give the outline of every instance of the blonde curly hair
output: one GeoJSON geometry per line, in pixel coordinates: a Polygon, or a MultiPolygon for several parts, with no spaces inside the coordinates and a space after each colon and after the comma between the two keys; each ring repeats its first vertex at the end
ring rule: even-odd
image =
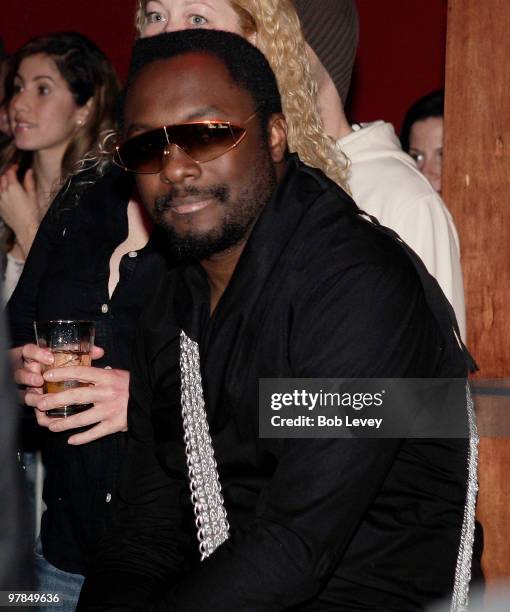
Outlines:
{"type": "MultiPolygon", "coordinates": [[[[256,34],[256,45],[266,56],[276,76],[282,99],[282,105],[288,126],[288,143],[290,152],[296,152],[304,163],[320,169],[346,191],[348,191],[347,178],[349,163],[347,157],[337,146],[334,140],[325,134],[318,106],[318,87],[311,70],[299,18],[290,0],[229,0],[232,7],[238,14],[242,30],[245,36],[256,34]]],[[[145,8],[149,0],[138,0],[135,22],[138,33],[142,32],[145,25],[145,8]]]]}

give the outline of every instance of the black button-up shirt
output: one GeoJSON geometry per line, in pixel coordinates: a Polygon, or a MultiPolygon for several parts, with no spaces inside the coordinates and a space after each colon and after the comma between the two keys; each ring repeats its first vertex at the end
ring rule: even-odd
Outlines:
{"type": "Polygon", "coordinates": [[[257,221],[229,283],[211,317],[208,279],[200,265],[179,266],[167,276],[142,318],[135,344],[129,406],[129,441],[116,526],[105,539],[82,591],[79,610],[222,612],[293,610],[416,610],[447,594],[453,586],[465,502],[467,442],[463,439],[328,439],[324,438],[266,439],[259,436],[258,378],[386,377],[465,378],[466,362],[452,329],[451,310],[438,286],[412,252],[379,228],[361,219],[355,204],[323,175],[291,159],[287,175],[257,221]],[[179,330],[198,342],[207,416],[231,535],[203,564],[198,561],[197,535],[189,490],[180,401],[179,330]]]}
{"type": "MultiPolygon", "coordinates": [[[[128,232],[127,206],[133,185],[129,177],[121,171],[113,168],[98,180],[93,173],[81,174],[61,191],[42,222],[28,258],[21,278],[9,305],[13,347],[34,341],[33,320],[82,319],[96,321],[96,344],[105,350],[104,358],[94,362],[94,366],[130,369],[131,347],[138,318],[147,299],[154,291],[167,266],[156,232],[143,249],[127,253],[121,260],[119,281],[110,299],[108,288],[110,258],[116,247],[126,239],[128,232]]],[[[47,510],[43,517],[41,532],[44,555],[52,564],[66,571],[85,574],[97,541],[110,525],[119,471],[125,451],[125,434],[118,433],[78,447],[68,445],[69,432],[57,434],[42,430],[44,435],[43,454],[46,471],[44,494],[47,510]]]]}

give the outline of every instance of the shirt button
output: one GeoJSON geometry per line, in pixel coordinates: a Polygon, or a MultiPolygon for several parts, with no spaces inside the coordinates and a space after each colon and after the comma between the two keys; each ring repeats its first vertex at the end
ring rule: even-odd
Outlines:
{"type": "Polygon", "coordinates": [[[129,252],[128,253],[128,257],[132,258],[136,258],[138,254],[137,251],[131,251],[129,252]]]}
{"type": "Polygon", "coordinates": [[[109,503],[111,501],[112,497],[111,493],[107,493],[106,498],[106,503],[109,503]]]}
{"type": "Polygon", "coordinates": [[[101,308],[101,312],[104,314],[108,313],[109,308],[107,304],[105,303],[106,304],[102,304],[101,308]]]}

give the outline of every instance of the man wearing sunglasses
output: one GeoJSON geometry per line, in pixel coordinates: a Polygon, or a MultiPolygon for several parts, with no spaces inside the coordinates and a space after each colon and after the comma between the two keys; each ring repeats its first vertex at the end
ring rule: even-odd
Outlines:
{"type": "Polygon", "coordinates": [[[385,230],[364,219],[352,200],[321,173],[287,152],[285,121],[274,76],[262,53],[235,34],[196,29],[142,40],[135,45],[124,108],[124,142],[117,146],[115,162],[136,177],[138,190],[153,220],[167,232],[168,242],[182,263],[163,280],[143,318],[136,339],[130,389],[129,444],[115,531],[107,537],[84,585],[78,610],[175,610],[184,611],[418,609],[453,589],[466,492],[467,440],[291,438],[259,438],[258,382],[260,378],[387,377],[466,377],[466,356],[455,336],[454,318],[438,287],[412,252],[385,230]]]}

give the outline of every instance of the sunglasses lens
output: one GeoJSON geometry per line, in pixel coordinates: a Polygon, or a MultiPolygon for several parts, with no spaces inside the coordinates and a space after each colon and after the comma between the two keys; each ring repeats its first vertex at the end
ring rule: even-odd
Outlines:
{"type": "Polygon", "coordinates": [[[165,133],[163,129],[159,129],[144,133],[128,140],[117,150],[117,162],[128,170],[137,173],[156,173],[160,171],[162,166],[162,160],[164,151],[167,146],[167,141],[165,133]]]}
{"type": "Polygon", "coordinates": [[[200,163],[212,160],[220,156],[236,145],[242,138],[246,132],[244,128],[221,122],[204,122],[175,125],[150,131],[130,139],[117,149],[114,160],[120,166],[135,173],[144,174],[159,173],[162,169],[165,150],[169,150],[172,144],[176,145],[193,160],[200,163]]]}
{"type": "Polygon", "coordinates": [[[215,122],[203,123],[176,125],[168,129],[169,139],[183,150],[189,157],[198,162],[203,162],[211,160],[220,156],[234,146],[241,138],[246,133],[244,129],[227,123],[215,122]]]}

